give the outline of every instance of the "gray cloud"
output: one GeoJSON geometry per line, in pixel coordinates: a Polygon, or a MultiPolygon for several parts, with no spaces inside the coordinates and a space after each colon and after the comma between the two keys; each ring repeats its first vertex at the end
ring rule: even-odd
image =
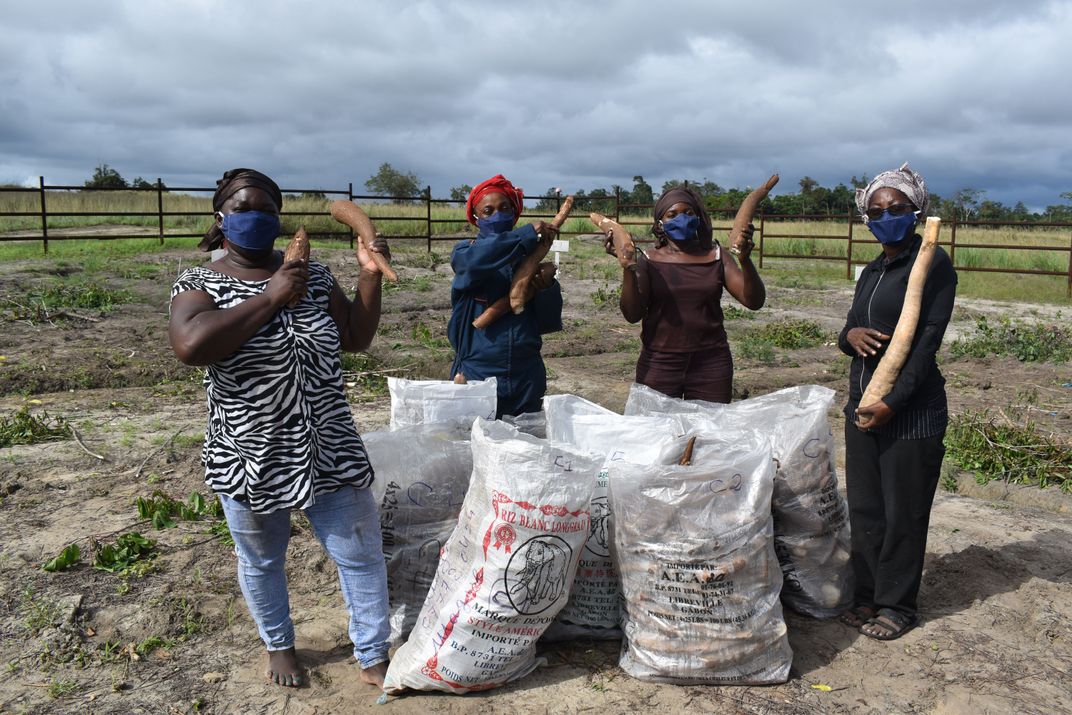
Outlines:
{"type": "Polygon", "coordinates": [[[630,184],[641,173],[657,188],[667,178],[710,179],[726,187],[755,184],[779,170],[787,192],[806,174],[829,186],[910,161],[941,195],[968,186],[985,190],[988,198],[1042,208],[1072,188],[1068,135],[1072,135],[1072,106],[1062,69],[1072,65],[1072,2],[903,2],[891,7],[846,2],[741,4],[664,2],[567,3],[554,0],[522,7],[489,2],[295,3],[198,1],[188,3],[22,4],[6,9],[0,44],[0,181],[20,181],[43,173],[50,182],[80,183],[103,161],[127,176],[162,177],[168,184],[209,184],[230,165],[257,166],[291,187],[361,186],[383,161],[416,173],[438,194],[502,171],[534,194],[554,185],[570,190],[630,184]]]}

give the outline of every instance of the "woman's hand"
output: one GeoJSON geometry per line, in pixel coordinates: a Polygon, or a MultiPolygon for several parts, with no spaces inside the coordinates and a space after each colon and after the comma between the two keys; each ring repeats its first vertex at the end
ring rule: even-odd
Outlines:
{"type": "Polygon", "coordinates": [[[282,265],[271,277],[264,291],[264,294],[268,299],[275,310],[287,304],[294,298],[305,294],[308,278],[308,265],[302,260],[293,260],[282,265]]]}
{"type": "Polygon", "coordinates": [[[738,249],[738,257],[742,260],[749,258],[755,244],[753,238],[755,227],[753,224],[749,223],[747,227],[740,232],[740,242],[737,247],[738,249]]]}
{"type": "Polygon", "coordinates": [[[862,405],[856,409],[855,423],[857,427],[863,431],[869,431],[881,427],[890,421],[894,415],[893,411],[884,401],[880,400],[868,405],[862,405]]]}
{"type": "Polygon", "coordinates": [[[541,220],[533,223],[532,225],[540,239],[541,242],[545,243],[549,243],[557,238],[558,234],[558,229],[551,224],[541,220]]]}
{"type": "Polygon", "coordinates": [[[363,273],[367,272],[376,275],[382,275],[382,272],[373,259],[371,253],[378,253],[384,257],[389,262],[391,257],[390,250],[386,239],[378,235],[372,245],[371,250],[366,250],[364,241],[358,241],[357,254],[357,258],[360,266],[363,273]]]}
{"type": "Polygon", "coordinates": [[[540,264],[537,270],[533,275],[531,283],[537,290],[544,290],[551,287],[554,283],[554,279],[557,272],[557,266],[552,262],[545,262],[540,264]]]}
{"type": "Polygon", "coordinates": [[[859,356],[864,357],[875,355],[883,346],[883,341],[889,340],[890,336],[875,329],[869,328],[858,327],[849,330],[846,336],[846,340],[859,356]]]}

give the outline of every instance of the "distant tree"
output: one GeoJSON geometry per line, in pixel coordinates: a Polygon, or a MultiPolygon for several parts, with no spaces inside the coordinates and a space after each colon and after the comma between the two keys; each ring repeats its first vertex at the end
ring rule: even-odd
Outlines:
{"type": "Polygon", "coordinates": [[[128,187],[128,183],[118,172],[105,163],[101,163],[94,171],[92,178],[83,183],[85,187],[90,188],[123,189],[128,187]]]}
{"type": "Polygon", "coordinates": [[[695,185],[694,187],[702,197],[706,198],[719,196],[724,192],[723,188],[716,183],[705,178],[701,183],[695,185]]]}
{"type": "Polygon", "coordinates": [[[955,192],[953,200],[957,218],[961,220],[967,220],[976,216],[980,198],[986,191],[972,188],[964,188],[955,192]]]}
{"type": "Polygon", "coordinates": [[[864,189],[871,182],[864,174],[857,178],[855,175],[850,178],[850,185],[855,189],[864,189]]]}
{"type": "Polygon", "coordinates": [[[664,194],[668,191],[672,189],[689,183],[687,180],[671,179],[666,181],[662,185],[661,190],[661,194],[664,194]]]}
{"type": "Polygon", "coordinates": [[[634,186],[630,196],[630,203],[642,205],[649,205],[654,203],[654,199],[652,187],[647,183],[641,175],[637,175],[633,177],[634,186]]]}
{"type": "Polygon", "coordinates": [[[553,213],[557,212],[559,204],[558,200],[561,195],[561,189],[558,187],[549,187],[542,195],[535,207],[536,211],[553,213]]]}
{"type": "Polygon", "coordinates": [[[409,203],[411,199],[417,197],[421,192],[419,179],[415,174],[399,171],[386,162],[380,165],[377,173],[365,182],[365,187],[374,194],[391,198],[396,203],[409,203]]]}
{"type": "Polygon", "coordinates": [[[462,184],[462,185],[451,188],[449,192],[451,200],[459,203],[459,204],[464,206],[467,201],[468,197],[472,190],[472,187],[466,184],[462,184]]]}

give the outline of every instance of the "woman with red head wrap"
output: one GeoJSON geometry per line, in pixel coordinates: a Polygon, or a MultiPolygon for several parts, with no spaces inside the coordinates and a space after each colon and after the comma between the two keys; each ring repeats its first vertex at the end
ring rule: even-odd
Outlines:
{"type": "MultiPolygon", "coordinates": [[[[637,251],[637,263],[624,269],[620,305],[624,317],[631,323],[642,321],[642,349],[636,367],[636,381],[673,397],[727,403],[732,399],[733,365],[723,321],[721,299],[724,288],[745,307],[756,311],[765,303],[765,288],[750,257],[752,226],[746,232],[747,239],[740,253],[740,266],[714,241],[711,221],[701,196],[687,185],[667,189],[655,204],[652,230],[657,244],[648,254],[637,251]]],[[[608,253],[615,253],[609,235],[605,243],[608,253]]]]}
{"type": "Polygon", "coordinates": [[[523,210],[523,192],[502,175],[497,175],[475,186],[470,193],[466,205],[467,220],[478,228],[477,238],[460,241],[453,249],[451,263],[455,275],[451,290],[452,314],[448,327],[448,337],[456,353],[451,376],[463,375],[466,380],[497,378],[498,417],[538,411],[546,388],[546,370],[540,354],[542,343],[541,334],[561,330],[562,291],[557,281],[542,282],[539,270],[534,279],[539,290],[521,314],[509,313],[481,330],[471,324],[490,305],[509,293],[514,271],[523,258],[534,250],[539,242],[551,242],[557,231],[543,220],[514,229],[523,210]]]}

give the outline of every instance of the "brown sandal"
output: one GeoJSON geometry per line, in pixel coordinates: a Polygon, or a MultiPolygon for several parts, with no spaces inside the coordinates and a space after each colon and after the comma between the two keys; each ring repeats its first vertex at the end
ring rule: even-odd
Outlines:
{"type": "Polygon", "coordinates": [[[843,611],[838,617],[840,622],[854,629],[859,629],[877,615],[874,608],[864,605],[857,605],[843,611]]]}

